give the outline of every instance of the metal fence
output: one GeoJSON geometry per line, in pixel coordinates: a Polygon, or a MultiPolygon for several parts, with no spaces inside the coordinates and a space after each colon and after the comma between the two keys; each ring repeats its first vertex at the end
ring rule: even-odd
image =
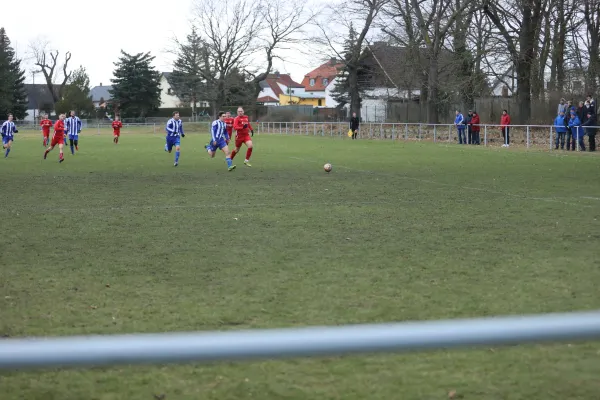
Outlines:
{"type": "Polygon", "coordinates": [[[317,356],[449,348],[471,346],[520,344],[535,342],[600,339],[600,311],[589,312],[435,321],[386,324],[245,331],[180,333],[44,338],[0,339],[0,369],[16,369],[42,367],[92,366],[124,364],[161,363],[198,361],[202,362],[304,356],[317,356]]]}
{"type": "MultiPolygon", "coordinates": [[[[440,143],[459,143],[458,130],[454,124],[401,123],[361,123],[357,139],[401,140],[408,141],[420,141],[440,143]]],[[[323,136],[346,138],[350,125],[346,122],[264,122],[254,121],[255,134],[323,136]]],[[[510,145],[514,145],[529,148],[560,148],[563,138],[565,142],[572,137],[570,132],[561,137],[556,132],[556,126],[550,125],[511,125],[509,129],[510,145]]],[[[485,146],[500,146],[506,143],[500,125],[488,124],[480,124],[480,133],[477,141],[468,144],[477,144],[485,146]]],[[[165,121],[160,122],[124,123],[124,129],[137,128],[141,132],[164,133],[165,121]]],[[[92,120],[82,120],[83,131],[99,134],[110,128],[110,122],[100,122],[92,120]]],[[[591,128],[595,132],[600,126],[592,127],[579,127],[572,141],[572,146],[577,150],[583,150],[580,145],[583,141],[577,139],[584,139],[591,128]]],[[[184,129],[198,133],[209,132],[211,122],[184,122],[184,129]]],[[[32,124],[19,124],[18,128],[22,130],[40,130],[39,126],[32,124]]],[[[469,139],[465,130],[465,140],[469,139]]]]}

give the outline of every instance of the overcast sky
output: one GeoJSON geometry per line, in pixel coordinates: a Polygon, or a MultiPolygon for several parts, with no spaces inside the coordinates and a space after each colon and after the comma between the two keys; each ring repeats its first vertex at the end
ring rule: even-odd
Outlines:
{"type": "MultiPolygon", "coordinates": [[[[31,84],[33,64],[27,61],[29,54],[29,45],[32,41],[44,39],[50,42],[50,47],[59,50],[62,57],[66,51],[71,51],[72,55],[70,65],[73,69],[82,64],[89,73],[92,88],[100,84],[109,85],[114,67],[113,63],[118,59],[121,49],[131,54],[149,51],[156,56],[155,67],[161,71],[172,71],[172,57],[166,52],[174,35],[183,39],[189,30],[192,0],[170,0],[166,2],[157,0],[106,0],[99,2],[56,0],[50,3],[44,0],[28,0],[26,4],[16,1],[5,1],[2,5],[0,25],[4,27],[19,57],[25,60],[22,65],[28,76],[27,82],[31,84]]],[[[293,79],[300,82],[305,74],[322,63],[321,59],[299,55],[297,51],[286,51],[283,55],[286,61],[275,61],[275,68],[282,73],[290,73],[293,79]]],[[[42,83],[42,77],[39,73],[35,78],[35,83],[42,83]]]]}

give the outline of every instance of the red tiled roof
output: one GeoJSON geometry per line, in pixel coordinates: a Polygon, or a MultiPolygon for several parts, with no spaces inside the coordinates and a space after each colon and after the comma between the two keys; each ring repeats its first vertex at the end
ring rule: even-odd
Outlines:
{"type": "Polygon", "coordinates": [[[337,76],[339,69],[343,67],[343,63],[338,63],[333,59],[322,65],[305,75],[302,84],[307,90],[314,91],[324,91],[329,83],[337,76]],[[310,79],[314,79],[315,83],[314,86],[310,86],[310,79]],[[328,81],[327,85],[323,85],[323,80],[325,77],[328,81]]]}
{"type": "Polygon", "coordinates": [[[262,96],[264,97],[259,97],[257,100],[257,102],[263,103],[270,102],[279,102],[279,100],[273,97],[269,96],[262,96]]]}
{"type": "Polygon", "coordinates": [[[293,81],[289,74],[269,74],[265,81],[269,86],[278,98],[280,94],[284,94],[282,90],[278,83],[280,83],[285,86],[289,88],[305,88],[302,84],[293,81]]]}

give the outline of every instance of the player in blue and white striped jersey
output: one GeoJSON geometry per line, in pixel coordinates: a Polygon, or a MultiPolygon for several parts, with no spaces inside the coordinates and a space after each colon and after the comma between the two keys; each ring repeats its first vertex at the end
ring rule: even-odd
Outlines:
{"type": "Polygon", "coordinates": [[[180,119],[179,112],[174,112],[172,118],[167,121],[166,128],[166,138],[165,151],[171,152],[173,147],[175,147],[175,159],[174,166],[178,166],[178,163],[180,155],[180,141],[181,137],[185,137],[182,121],[180,119]]]}
{"type": "Polygon", "coordinates": [[[232,165],[232,161],[227,142],[230,140],[226,125],[224,121],[226,117],[226,113],[222,111],[218,113],[218,120],[213,121],[211,129],[211,142],[205,146],[212,159],[215,155],[218,148],[224,152],[229,171],[235,170],[236,166],[232,165]]]}
{"type": "Polygon", "coordinates": [[[82,124],[81,120],[75,115],[75,111],[70,111],[70,117],[65,120],[65,132],[68,136],[70,147],[71,152],[74,156],[76,150],[78,150],[78,141],[79,133],[81,132],[82,124]]]}
{"type": "Polygon", "coordinates": [[[19,132],[18,131],[15,124],[13,121],[13,115],[8,113],[8,120],[3,123],[0,129],[1,134],[2,138],[3,149],[5,149],[5,159],[11,151],[12,144],[14,139],[14,134],[19,132]]]}

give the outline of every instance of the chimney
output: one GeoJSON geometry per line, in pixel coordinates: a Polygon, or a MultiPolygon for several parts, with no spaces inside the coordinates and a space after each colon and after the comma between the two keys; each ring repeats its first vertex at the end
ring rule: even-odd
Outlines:
{"type": "Polygon", "coordinates": [[[330,63],[331,65],[335,65],[336,63],[336,58],[334,57],[332,58],[330,58],[330,63]]]}
{"type": "Polygon", "coordinates": [[[102,87],[102,82],[100,82],[99,86],[102,87]]]}

